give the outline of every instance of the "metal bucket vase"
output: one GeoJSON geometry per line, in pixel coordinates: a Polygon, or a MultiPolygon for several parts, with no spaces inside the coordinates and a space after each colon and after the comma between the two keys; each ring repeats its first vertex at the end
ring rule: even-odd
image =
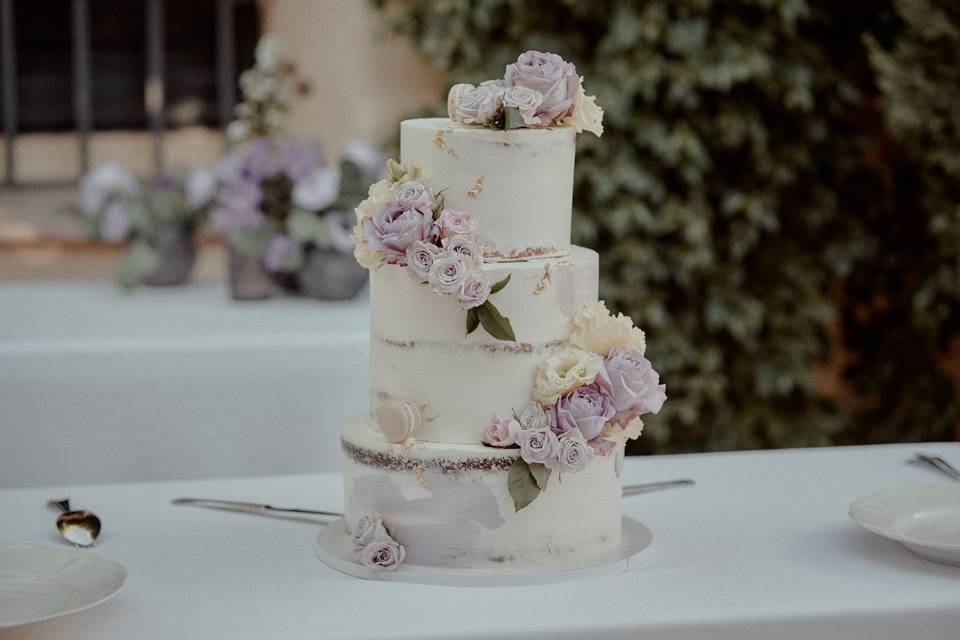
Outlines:
{"type": "Polygon", "coordinates": [[[297,275],[302,295],[313,298],[329,300],[343,300],[355,297],[365,285],[368,275],[367,270],[360,266],[352,254],[340,252],[333,249],[314,249],[308,252],[303,265],[297,275]]]}
{"type": "Polygon", "coordinates": [[[145,284],[152,286],[169,286],[182,285],[188,280],[196,259],[196,247],[193,235],[190,231],[181,227],[175,227],[163,231],[158,238],[155,248],[161,259],[158,268],[144,280],[145,284]]]}

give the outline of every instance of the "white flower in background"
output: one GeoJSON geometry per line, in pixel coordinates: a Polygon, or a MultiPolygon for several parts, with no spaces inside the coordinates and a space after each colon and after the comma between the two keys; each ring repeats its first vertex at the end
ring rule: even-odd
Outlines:
{"type": "Polygon", "coordinates": [[[634,350],[642,356],[645,351],[645,336],[642,330],[634,326],[630,318],[621,314],[612,317],[602,300],[585,306],[578,311],[572,319],[573,329],[569,342],[574,346],[605,357],[613,347],[622,347],[634,350]]]}
{"type": "Polygon", "coordinates": [[[482,85],[461,93],[455,108],[455,114],[452,119],[463,124],[484,124],[491,119],[497,109],[500,89],[493,85],[482,85]]]}
{"type": "Polygon", "coordinates": [[[82,214],[92,217],[98,215],[110,199],[114,197],[131,197],[137,194],[139,188],[136,178],[126,169],[115,163],[106,163],[98,166],[89,171],[81,177],[79,185],[80,210],[82,214]]]}
{"type": "Polygon", "coordinates": [[[279,109],[270,107],[268,106],[265,110],[263,116],[265,126],[270,130],[278,130],[282,128],[285,122],[286,116],[285,112],[279,109]]]}
{"type": "Polygon", "coordinates": [[[342,253],[349,253],[353,248],[353,242],[351,234],[351,219],[348,211],[332,211],[323,216],[327,229],[329,238],[333,248],[342,253]]]}
{"type": "Polygon", "coordinates": [[[268,33],[261,36],[256,46],[255,53],[255,62],[257,67],[265,71],[271,72],[277,70],[283,60],[284,52],[283,46],[279,37],[272,33],[268,33]]]}
{"type": "Polygon", "coordinates": [[[576,96],[572,114],[562,119],[562,124],[575,127],[578,134],[585,130],[593,133],[598,137],[602,136],[603,130],[602,120],[603,116],[603,109],[597,105],[595,96],[587,96],[583,88],[581,79],[581,84],[576,96]]]}
{"type": "Polygon", "coordinates": [[[243,72],[240,76],[239,83],[245,98],[255,102],[263,102],[270,98],[279,88],[279,79],[263,73],[256,69],[251,69],[243,72]]]}
{"type": "Polygon", "coordinates": [[[234,120],[227,125],[226,134],[229,141],[234,142],[241,142],[247,139],[251,135],[251,130],[247,122],[240,120],[234,120]]]}
{"type": "Polygon", "coordinates": [[[467,275],[469,271],[462,255],[452,251],[442,251],[434,260],[428,275],[428,282],[437,291],[450,294],[456,294],[467,275]]]}
{"type": "Polygon", "coordinates": [[[544,405],[554,405],[560,396],[580,387],[593,383],[604,366],[603,358],[594,353],[580,349],[565,348],[546,358],[538,364],[534,372],[534,397],[544,405]]]}
{"type": "Polygon", "coordinates": [[[295,206],[310,211],[317,211],[324,210],[335,202],[339,196],[340,180],[340,167],[335,165],[327,167],[320,167],[294,185],[292,196],[292,200],[295,206]]]}
{"type": "Polygon", "coordinates": [[[217,186],[217,180],[214,172],[208,169],[194,170],[188,177],[185,186],[185,194],[188,205],[195,209],[199,209],[209,204],[216,194],[217,186]]]}
{"type": "Polygon", "coordinates": [[[99,224],[99,233],[101,238],[108,242],[121,242],[127,235],[131,226],[131,222],[127,203],[119,200],[114,200],[106,206],[99,224]]]}
{"type": "Polygon", "coordinates": [[[503,95],[503,103],[505,107],[510,107],[518,109],[523,117],[524,123],[531,126],[536,126],[541,124],[537,113],[541,106],[543,100],[543,96],[539,91],[519,85],[507,88],[503,95]]]}
{"type": "Polygon", "coordinates": [[[374,172],[382,172],[384,167],[385,159],[381,151],[374,145],[366,141],[355,138],[349,138],[344,141],[341,153],[342,159],[353,163],[365,171],[374,172]]]}

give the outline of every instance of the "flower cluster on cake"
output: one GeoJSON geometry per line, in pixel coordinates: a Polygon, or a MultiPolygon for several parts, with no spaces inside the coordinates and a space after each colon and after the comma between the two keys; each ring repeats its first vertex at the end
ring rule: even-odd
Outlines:
{"type": "Polygon", "coordinates": [[[621,469],[625,442],[640,435],[643,415],[658,412],[666,399],[665,386],[645,356],[646,336],[627,316],[610,314],[598,296],[599,260],[595,251],[570,244],[575,135],[584,130],[602,133],[602,110],[586,92],[573,64],[552,53],[523,53],[498,80],[452,87],[448,98],[449,118],[406,120],[401,125],[401,154],[357,209],[353,238],[355,257],[371,274],[371,411],[346,420],[341,437],[344,459],[345,533],[353,541],[356,563],[378,577],[405,562],[425,567],[510,567],[545,568],[583,564],[619,548],[623,533],[621,469]]]}

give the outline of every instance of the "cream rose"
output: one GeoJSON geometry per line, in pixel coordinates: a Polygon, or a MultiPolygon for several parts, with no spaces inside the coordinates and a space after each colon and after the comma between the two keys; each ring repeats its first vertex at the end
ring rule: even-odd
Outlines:
{"type": "Polygon", "coordinates": [[[587,96],[583,88],[581,83],[574,102],[573,112],[562,120],[562,124],[575,127],[578,134],[584,130],[594,133],[597,137],[601,137],[603,132],[603,109],[597,105],[595,96],[587,96]]]}
{"type": "Polygon", "coordinates": [[[634,326],[630,318],[621,314],[612,317],[602,300],[580,308],[572,320],[573,330],[569,341],[573,346],[605,357],[613,347],[622,347],[632,349],[642,356],[645,351],[645,337],[644,332],[634,326]]]}
{"type": "Polygon", "coordinates": [[[371,269],[380,265],[384,258],[384,256],[378,252],[370,250],[363,241],[362,234],[363,221],[356,223],[352,236],[352,240],[354,244],[354,256],[358,263],[364,268],[371,269]]]}
{"type": "Polygon", "coordinates": [[[565,348],[543,360],[534,370],[534,397],[544,405],[554,405],[560,396],[577,388],[593,383],[604,366],[604,360],[594,353],[580,349],[565,348]]]}
{"type": "Polygon", "coordinates": [[[614,422],[610,422],[605,426],[602,437],[619,445],[625,444],[627,440],[636,439],[642,434],[644,424],[640,418],[635,417],[622,427],[614,422]]]}

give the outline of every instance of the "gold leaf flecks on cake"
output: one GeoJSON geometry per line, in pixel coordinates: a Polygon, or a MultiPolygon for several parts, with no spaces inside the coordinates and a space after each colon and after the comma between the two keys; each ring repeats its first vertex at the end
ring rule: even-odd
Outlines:
{"type": "Polygon", "coordinates": [[[551,280],[551,276],[550,265],[548,264],[544,266],[544,272],[538,283],[535,288],[534,294],[537,295],[541,294],[545,291],[551,280]]]}
{"type": "Polygon", "coordinates": [[[473,186],[466,192],[469,197],[475,197],[483,190],[484,184],[484,180],[485,176],[480,176],[475,182],[473,186]]]}
{"type": "Polygon", "coordinates": [[[426,482],[423,476],[422,469],[422,464],[418,463],[413,466],[411,471],[413,476],[421,487],[426,487],[426,482]]]}
{"type": "Polygon", "coordinates": [[[445,150],[450,155],[455,158],[458,157],[457,153],[452,149],[446,147],[445,135],[453,131],[453,127],[442,127],[435,132],[434,143],[438,149],[445,150]]]}

